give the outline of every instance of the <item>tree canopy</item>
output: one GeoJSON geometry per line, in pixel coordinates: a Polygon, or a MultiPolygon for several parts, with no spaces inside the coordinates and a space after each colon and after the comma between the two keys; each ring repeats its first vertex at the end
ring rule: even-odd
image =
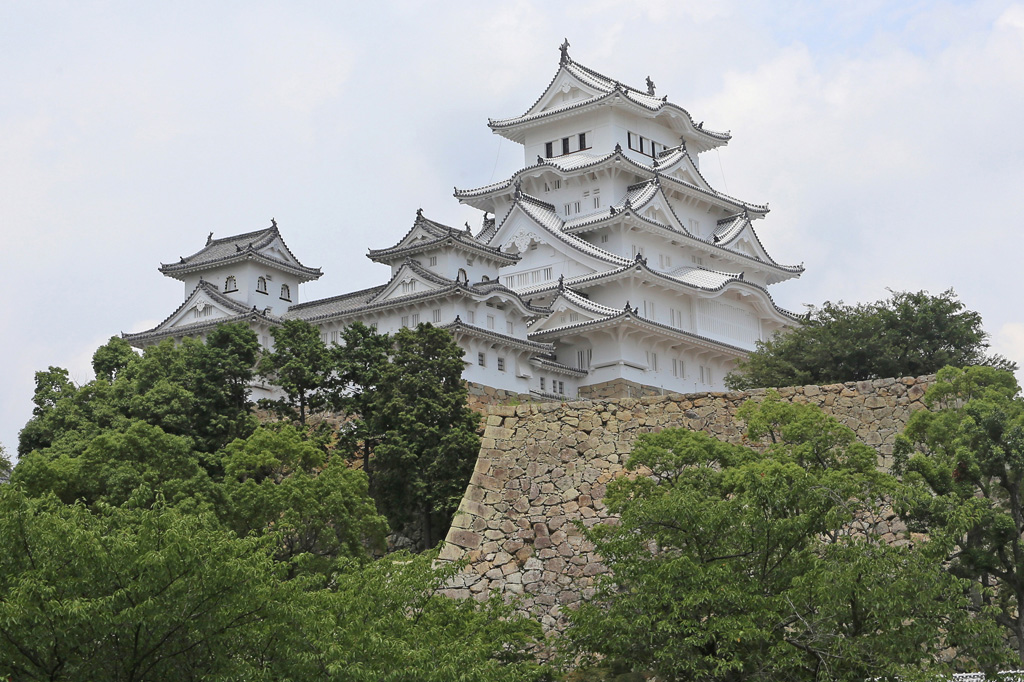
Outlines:
{"type": "Polygon", "coordinates": [[[922,399],[930,409],[915,413],[897,443],[895,465],[913,491],[902,502],[915,529],[930,534],[938,559],[947,561],[953,573],[976,584],[975,597],[980,606],[996,609],[999,623],[1009,632],[1020,657],[1024,661],[1024,474],[1024,399],[1012,374],[986,367],[944,368],[922,399]]]}
{"type": "Polygon", "coordinates": [[[439,591],[457,567],[432,568],[433,555],[395,556],[369,564],[341,563],[329,582],[305,576],[288,577],[285,565],[274,559],[274,543],[255,535],[241,537],[220,525],[212,513],[186,514],[166,505],[88,508],[83,504],[64,505],[53,497],[29,498],[16,485],[0,487],[0,678],[78,682],[97,680],[296,680],[341,679],[359,681],[539,680],[547,677],[546,667],[537,664],[529,653],[540,637],[539,625],[514,614],[500,601],[450,600],[439,591]]]}
{"type": "Polygon", "coordinates": [[[431,547],[442,538],[468,484],[480,445],[477,429],[480,417],[467,406],[467,390],[461,378],[463,368],[462,351],[444,330],[422,324],[416,329],[403,329],[394,335],[391,361],[384,369],[375,404],[380,440],[374,452],[375,496],[382,511],[396,528],[416,521],[424,531],[426,546],[431,547]]]}
{"type": "Polygon", "coordinates": [[[721,442],[701,433],[675,429],[640,436],[626,467],[636,474],[610,483],[606,503],[621,519],[618,524],[596,526],[587,533],[612,571],[598,580],[595,598],[570,616],[574,626],[568,633],[576,651],[602,655],[606,667],[650,673],[663,680],[801,680],[930,679],[953,668],[939,653],[948,646],[959,646],[957,663],[990,667],[1005,659],[997,627],[982,614],[970,618],[964,584],[921,549],[886,543],[874,524],[885,517],[885,500],[897,490],[897,480],[875,469],[875,453],[855,440],[851,431],[813,407],[783,403],[770,396],[761,404],[748,403],[741,412],[753,442],[765,442],[762,452],[721,442]]]}
{"type": "Polygon", "coordinates": [[[988,334],[983,330],[980,314],[966,309],[951,288],[935,297],[925,292],[895,292],[887,299],[873,303],[849,305],[827,301],[819,307],[811,307],[798,325],[757,343],[757,348],[726,377],[726,384],[734,389],[832,383],[890,377],[917,376],[934,373],[945,366],[990,365],[1003,369],[1017,369],[1013,363],[997,355],[986,355],[988,334]]]}
{"type": "Polygon", "coordinates": [[[260,350],[250,329],[227,326],[199,340],[155,345],[139,355],[115,338],[94,355],[95,380],[76,387],[60,367],[37,373],[34,416],[22,431],[11,485],[0,486],[0,679],[137,680],[541,680],[550,674],[531,655],[541,641],[540,625],[514,613],[502,600],[452,600],[441,593],[458,566],[433,567],[434,554],[394,554],[374,560],[388,526],[372,498],[366,473],[349,465],[362,440],[302,421],[323,404],[365,407],[366,414],[353,415],[372,451],[388,441],[393,458],[381,457],[382,489],[395,494],[380,505],[398,519],[397,480],[406,488],[411,508],[440,523],[465,484],[475,458],[475,416],[465,410],[460,353],[447,333],[425,326],[388,338],[365,328],[353,330],[347,350],[326,347],[300,327],[279,339],[278,352],[291,346],[291,360],[273,367],[290,377],[295,419],[257,425],[247,393],[260,350]]]}

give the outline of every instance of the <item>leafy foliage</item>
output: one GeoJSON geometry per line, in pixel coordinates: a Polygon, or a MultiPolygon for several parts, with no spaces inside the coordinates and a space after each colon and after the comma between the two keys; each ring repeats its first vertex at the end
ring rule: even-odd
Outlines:
{"type": "Polygon", "coordinates": [[[9,458],[3,445],[0,443],[0,484],[6,483],[9,479],[13,466],[9,458]]]}
{"type": "Polygon", "coordinates": [[[541,680],[548,674],[527,655],[539,636],[538,625],[515,615],[499,600],[484,602],[450,600],[439,592],[456,568],[433,569],[431,555],[387,559],[363,566],[349,564],[327,584],[304,577],[285,579],[283,566],[272,558],[273,544],[257,537],[239,538],[207,514],[184,514],[172,507],[103,507],[99,514],[81,504],[63,505],[53,498],[31,499],[14,485],[0,487],[0,637],[0,677],[81,682],[96,680],[297,680],[541,680]]]}
{"type": "Polygon", "coordinates": [[[346,571],[338,576],[336,588],[315,595],[315,611],[320,617],[312,626],[308,637],[315,644],[307,658],[312,670],[322,671],[331,678],[359,681],[427,682],[533,680],[548,679],[548,670],[535,662],[531,651],[541,641],[539,623],[514,614],[499,596],[483,601],[451,599],[441,592],[460,567],[450,563],[433,568],[434,552],[414,556],[395,554],[354,571],[346,571]]]}
{"type": "Polygon", "coordinates": [[[323,389],[328,386],[334,369],[331,356],[323,341],[317,328],[302,320],[286,320],[281,326],[271,328],[271,334],[274,339],[274,349],[261,358],[258,372],[286,393],[284,399],[265,402],[283,414],[296,413],[300,423],[305,426],[308,413],[324,407],[328,402],[328,397],[323,389]]]}
{"type": "Polygon", "coordinates": [[[403,329],[394,336],[391,362],[384,370],[375,405],[380,443],[374,451],[374,497],[393,526],[402,526],[419,515],[429,546],[433,546],[439,538],[438,528],[446,530],[472,473],[479,448],[479,438],[476,432],[480,417],[466,406],[467,391],[461,377],[463,368],[462,351],[447,332],[422,323],[416,330],[403,329]]]}
{"type": "Polygon", "coordinates": [[[1024,448],[1024,401],[1013,375],[986,367],[972,367],[964,369],[944,368],[923,398],[931,410],[914,413],[896,446],[896,468],[915,492],[903,502],[917,529],[928,532],[940,557],[948,560],[954,574],[974,581],[976,601],[982,606],[997,609],[999,622],[1010,634],[1024,662],[1024,448]]]}
{"type": "Polygon", "coordinates": [[[659,679],[754,680],[804,680],[924,679],[949,670],[937,655],[947,645],[960,644],[962,657],[987,666],[999,661],[999,634],[990,619],[968,617],[963,584],[921,550],[888,545],[872,529],[872,522],[884,512],[884,500],[898,489],[896,480],[875,470],[873,451],[854,440],[853,433],[813,407],[783,403],[771,395],[761,404],[748,403],[742,410],[752,439],[767,439],[763,453],[721,442],[703,434],[679,429],[641,436],[626,467],[636,474],[608,485],[608,509],[622,516],[619,525],[597,526],[586,532],[613,571],[598,581],[596,598],[573,614],[569,637],[576,651],[600,654],[621,667],[655,674],[659,679]]]}
{"type": "Polygon", "coordinates": [[[260,427],[249,438],[231,443],[224,451],[226,511],[230,525],[242,535],[252,532],[268,535],[274,539],[278,559],[289,564],[293,574],[299,571],[330,574],[338,557],[365,558],[367,548],[382,549],[387,522],[377,513],[368,493],[366,475],[351,468],[338,456],[326,457],[324,452],[305,439],[300,432],[289,424],[276,429],[260,427]]]}
{"type": "Polygon", "coordinates": [[[985,355],[988,335],[983,331],[981,315],[967,310],[951,289],[935,297],[925,292],[894,292],[888,299],[868,304],[849,305],[827,302],[820,307],[812,307],[798,326],[764,341],[726,377],[726,384],[732,389],[833,383],[883,377],[917,376],[934,373],[946,365],[988,365],[1013,370],[1017,367],[1005,358],[985,355]]]}
{"type": "Polygon", "coordinates": [[[278,581],[274,563],[258,539],[237,539],[208,516],[183,514],[161,505],[150,510],[108,507],[94,514],[82,504],[64,505],[52,498],[29,499],[15,486],[0,487],[0,616],[0,673],[19,679],[67,680],[257,679],[261,670],[254,666],[268,641],[266,620],[284,610],[293,587],[278,581]]]}
{"type": "Polygon", "coordinates": [[[363,469],[373,485],[373,466],[371,454],[382,437],[381,425],[386,416],[381,412],[377,389],[384,384],[393,343],[389,335],[381,334],[361,323],[357,322],[341,331],[341,344],[331,348],[336,370],[336,381],[332,391],[332,407],[348,415],[349,419],[340,432],[340,446],[362,454],[363,469]]]}

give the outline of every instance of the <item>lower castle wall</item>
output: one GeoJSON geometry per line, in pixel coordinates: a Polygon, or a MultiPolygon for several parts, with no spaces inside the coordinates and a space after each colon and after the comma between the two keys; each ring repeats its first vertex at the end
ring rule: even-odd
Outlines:
{"type": "MultiPolygon", "coordinates": [[[[637,435],[670,427],[683,427],[706,432],[728,442],[743,443],[743,433],[734,416],[740,405],[748,399],[761,400],[767,391],[759,391],[656,396],[541,404],[495,405],[489,408],[478,463],[440,555],[441,560],[466,559],[467,564],[446,592],[451,596],[484,598],[493,592],[520,599],[521,608],[539,620],[546,630],[561,630],[566,623],[565,610],[592,594],[594,577],[607,569],[573,523],[580,520],[587,528],[610,518],[602,500],[608,482],[620,475],[637,435]]],[[[895,438],[913,412],[925,408],[920,400],[934,376],[778,389],[781,396],[794,402],[816,404],[854,430],[860,440],[877,449],[880,467],[890,467],[895,438]]]]}

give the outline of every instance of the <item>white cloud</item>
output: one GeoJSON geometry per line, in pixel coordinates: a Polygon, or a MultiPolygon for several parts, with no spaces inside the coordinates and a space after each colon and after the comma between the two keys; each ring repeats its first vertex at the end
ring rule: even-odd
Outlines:
{"type": "Polygon", "coordinates": [[[1019,383],[1024,384],[1024,322],[1005,323],[992,337],[990,350],[1007,358],[1017,363],[1019,368],[1016,374],[1019,383]]]}
{"type": "Polygon", "coordinates": [[[451,199],[451,186],[474,187],[499,178],[523,161],[520,147],[489,134],[485,119],[523,113],[557,68],[558,45],[568,36],[574,59],[636,86],[649,74],[667,96],[712,128],[732,129],[735,138],[725,150],[704,155],[702,169],[713,185],[749,201],[769,201],[773,209],[759,231],[778,260],[808,266],[803,279],[777,287],[776,299],[787,308],[827,299],[872,300],[886,296],[885,287],[941,291],[953,285],[967,306],[981,312],[999,350],[1020,360],[1020,310],[1005,303],[1024,243],[1013,201],[1024,184],[1024,70],[1024,3],[999,0],[953,3],[878,0],[842,5],[806,0],[706,3],[655,0],[640,7],[621,0],[561,3],[515,0],[501,4],[410,1],[317,6],[269,1],[258,5],[69,5],[57,14],[44,3],[0,5],[0,81],[6,89],[0,117],[0,275],[11,295],[0,302],[5,373],[0,401],[0,440],[9,446],[31,411],[32,372],[50,365],[87,367],[82,338],[98,344],[138,320],[159,320],[181,302],[181,286],[158,275],[156,265],[199,248],[210,229],[221,235],[262,227],[275,215],[298,258],[325,269],[323,281],[303,288],[303,296],[325,296],[378,283],[387,274],[364,258],[365,248],[390,246],[408,227],[417,207],[450,224],[480,218],[451,199]]]}

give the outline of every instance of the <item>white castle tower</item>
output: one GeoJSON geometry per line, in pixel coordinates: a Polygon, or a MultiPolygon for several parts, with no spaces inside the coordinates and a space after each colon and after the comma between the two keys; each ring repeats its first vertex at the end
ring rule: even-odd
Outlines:
{"type": "MultiPolygon", "coordinates": [[[[455,190],[459,201],[495,215],[495,223],[477,237],[520,260],[501,269],[501,281],[534,303],[550,307],[553,312],[530,326],[530,339],[554,343],[557,362],[587,371],[571,387],[588,395],[619,394],[624,382],[675,391],[721,389],[725,373],[759,340],[794,322],[793,315],[776,307],[766,287],[801,274],[802,267],[780,265],[769,256],[756,235],[752,222],[767,215],[767,206],[741,201],[713,189],[699,171],[699,154],[726,144],[730,134],[707,130],[684,109],[655,94],[655,84],[648,78],[646,91],[630,87],[572,61],[563,43],[558,69],[545,91],[522,116],[489,121],[492,132],[523,145],[527,166],[507,180],[476,189],[455,190]]],[[[536,383],[535,390],[548,393],[551,384],[536,383]]]]}
{"type": "Polygon", "coordinates": [[[781,265],[768,256],[752,225],[768,213],[767,205],[747,203],[713,189],[699,171],[699,154],[726,144],[730,134],[707,130],[684,109],[657,95],[649,77],[645,91],[630,87],[572,61],[565,42],[556,74],[538,100],[521,116],[489,121],[491,131],[524,146],[525,167],[503,182],[454,192],[458,201],[484,211],[483,227],[475,234],[430,220],[418,212],[412,226],[394,246],[369,252],[370,259],[390,267],[390,280],[381,286],[320,300],[298,302],[298,283],[319,277],[321,271],[303,266],[289,251],[274,224],[265,230],[214,240],[194,255],[161,268],[161,273],[186,281],[186,302],[154,330],[124,337],[139,347],[167,338],[202,336],[219,321],[247,320],[268,346],[267,329],[287,318],[304,319],[319,327],[325,343],[337,341],[341,328],[358,320],[386,333],[423,322],[448,329],[465,352],[466,381],[507,392],[561,398],[720,390],[736,360],[797,318],[774,304],[767,287],[802,274],[802,267],[781,265]]]}

